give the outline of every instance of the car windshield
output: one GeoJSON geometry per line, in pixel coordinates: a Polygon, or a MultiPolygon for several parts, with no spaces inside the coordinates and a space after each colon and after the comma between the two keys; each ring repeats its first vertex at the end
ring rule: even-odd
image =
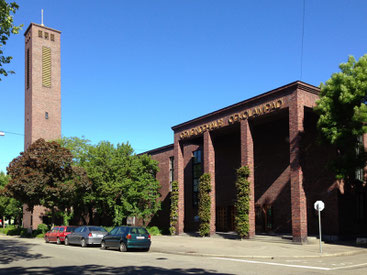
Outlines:
{"type": "Polygon", "coordinates": [[[76,228],[74,227],[68,227],[66,230],[66,232],[74,232],[76,228]]]}
{"type": "Polygon", "coordinates": [[[89,227],[89,230],[92,231],[98,231],[107,232],[106,229],[105,229],[102,227],[89,227]]]}

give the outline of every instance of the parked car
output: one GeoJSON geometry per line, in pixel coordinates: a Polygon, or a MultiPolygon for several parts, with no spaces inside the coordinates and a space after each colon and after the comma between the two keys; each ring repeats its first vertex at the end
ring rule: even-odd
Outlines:
{"type": "Polygon", "coordinates": [[[108,234],[103,237],[101,244],[101,249],[114,248],[118,249],[122,252],[124,252],[131,248],[135,248],[142,249],[145,251],[149,251],[151,244],[151,237],[147,230],[143,227],[118,226],[112,229],[108,234]]]}
{"type": "Polygon", "coordinates": [[[48,231],[45,235],[45,240],[47,243],[50,242],[55,242],[58,244],[60,244],[64,242],[66,236],[74,231],[77,227],[75,226],[54,226],[51,231],[48,231]]]}
{"type": "Polygon", "coordinates": [[[86,247],[88,245],[100,245],[103,237],[109,233],[103,227],[97,226],[81,226],[77,228],[73,232],[65,237],[65,245],[74,244],[78,244],[82,246],[82,247],[86,247]]]}

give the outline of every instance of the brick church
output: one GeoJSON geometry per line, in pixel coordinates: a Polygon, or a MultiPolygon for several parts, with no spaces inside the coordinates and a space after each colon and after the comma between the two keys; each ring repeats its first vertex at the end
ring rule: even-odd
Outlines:
{"type": "MultiPolygon", "coordinates": [[[[172,127],[174,138],[173,144],[146,152],[159,162],[160,172],[156,175],[162,186],[163,209],[153,222],[165,228],[169,226],[170,183],[174,180],[178,181],[179,189],[179,202],[178,233],[194,231],[198,230],[198,181],[202,173],[210,173],[212,188],[211,213],[211,232],[234,230],[234,214],[236,169],[247,164],[251,171],[250,182],[251,197],[250,206],[250,238],[256,234],[291,234],[295,242],[305,242],[308,235],[318,235],[318,218],[313,204],[318,200],[322,200],[326,206],[322,214],[323,234],[329,239],[335,240],[341,237],[353,236],[367,232],[366,190],[347,190],[342,194],[334,180],[334,176],[326,166],[335,154],[331,147],[318,145],[316,128],[317,116],[313,111],[320,89],[299,80],[249,99],[191,120],[172,127]]],[[[367,148],[367,136],[364,136],[364,143],[367,148]]]]}
{"type": "MultiPolygon", "coordinates": [[[[234,214],[236,169],[245,165],[249,166],[251,172],[250,181],[251,196],[250,207],[250,237],[260,233],[270,234],[277,233],[291,234],[295,242],[305,242],[308,235],[316,235],[318,231],[317,214],[313,207],[315,201],[322,200],[326,206],[322,213],[323,233],[330,238],[367,233],[366,190],[345,190],[343,195],[334,181],[334,177],[327,168],[327,162],[335,156],[332,148],[319,145],[316,141],[317,136],[316,127],[317,116],[312,110],[318,98],[319,88],[300,81],[297,81],[254,97],[172,127],[174,139],[173,144],[145,152],[158,161],[160,170],[156,176],[162,186],[161,191],[162,209],[151,223],[167,230],[169,226],[169,217],[171,182],[177,180],[179,187],[179,207],[177,233],[197,231],[199,223],[198,215],[198,193],[199,177],[204,173],[210,173],[212,186],[211,209],[211,233],[230,231],[234,231],[234,214]]],[[[34,141],[41,137],[47,140],[61,138],[60,39],[61,32],[32,22],[25,33],[25,150],[34,141]]],[[[43,207],[37,206],[32,215],[24,209],[23,227],[36,229],[46,211],[43,207]]],[[[367,139],[365,135],[364,143],[367,148],[367,139]]]]}

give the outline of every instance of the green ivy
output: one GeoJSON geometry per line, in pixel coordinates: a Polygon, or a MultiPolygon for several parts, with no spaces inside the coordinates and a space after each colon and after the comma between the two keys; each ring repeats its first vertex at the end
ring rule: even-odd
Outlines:
{"type": "Polygon", "coordinates": [[[250,175],[250,170],[246,165],[237,169],[237,174],[236,187],[237,199],[235,205],[236,209],[235,222],[236,231],[240,238],[244,238],[248,236],[249,232],[249,218],[250,196],[250,183],[248,179],[250,175]]]}
{"type": "Polygon", "coordinates": [[[210,174],[206,173],[200,177],[199,182],[199,206],[198,213],[200,221],[199,232],[200,236],[208,236],[210,233],[211,207],[211,198],[210,193],[212,189],[211,184],[211,179],[210,174]]]}
{"type": "Polygon", "coordinates": [[[176,233],[176,228],[178,217],[178,202],[179,196],[178,183],[177,181],[173,181],[172,183],[171,200],[170,219],[170,226],[169,230],[171,235],[175,235],[176,233]]]}

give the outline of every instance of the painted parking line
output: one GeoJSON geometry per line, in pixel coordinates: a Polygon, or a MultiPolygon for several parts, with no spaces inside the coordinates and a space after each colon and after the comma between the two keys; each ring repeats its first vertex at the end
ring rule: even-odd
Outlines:
{"type": "Polygon", "coordinates": [[[241,262],[255,264],[260,264],[278,266],[290,267],[295,268],[308,269],[319,270],[330,271],[344,269],[354,268],[358,267],[367,266],[367,263],[358,264],[345,266],[339,267],[334,267],[330,268],[326,267],[310,266],[306,265],[283,264],[282,263],[266,262],[250,260],[236,259],[230,258],[226,258],[214,257],[216,258],[211,258],[213,259],[229,261],[241,262]]]}

